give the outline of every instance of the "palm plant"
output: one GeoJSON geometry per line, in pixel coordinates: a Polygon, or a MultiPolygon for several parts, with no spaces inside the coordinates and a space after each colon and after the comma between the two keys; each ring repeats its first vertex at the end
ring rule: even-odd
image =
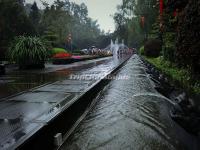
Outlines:
{"type": "Polygon", "coordinates": [[[44,67],[44,63],[46,59],[48,56],[48,51],[45,45],[40,38],[36,37],[32,37],[28,36],[29,37],[22,36],[18,36],[20,37],[16,37],[12,42],[8,52],[8,56],[10,59],[10,60],[15,62],[19,64],[20,68],[26,69],[29,68],[42,68],[44,67]]]}

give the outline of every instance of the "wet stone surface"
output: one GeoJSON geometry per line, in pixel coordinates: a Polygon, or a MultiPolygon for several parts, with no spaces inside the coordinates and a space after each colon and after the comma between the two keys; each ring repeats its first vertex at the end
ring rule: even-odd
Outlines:
{"type": "Polygon", "coordinates": [[[30,136],[35,130],[39,130],[41,127],[42,126],[38,123],[30,123],[19,121],[8,120],[4,120],[0,122],[1,130],[1,137],[0,135],[1,140],[0,149],[14,149],[13,145],[17,145],[15,144],[22,138],[26,138],[30,136]]]}
{"type": "Polygon", "coordinates": [[[10,72],[5,76],[0,76],[0,81],[5,81],[0,83],[0,104],[0,149],[12,148],[16,148],[22,141],[27,139],[33,134],[48,123],[52,119],[58,114],[62,112],[64,107],[71,104],[72,100],[76,100],[81,95],[93,86],[99,79],[92,78],[87,80],[74,79],[70,79],[70,74],[81,75],[90,75],[95,76],[99,75],[103,76],[109,72],[117,66],[122,62],[126,60],[129,57],[119,58],[122,60],[115,61],[111,56],[110,58],[95,60],[91,60],[86,62],[82,62],[64,66],[54,66],[48,65],[46,69],[42,71],[37,70],[35,71],[30,71],[30,73],[23,71],[19,72],[19,71],[10,72]],[[36,88],[36,86],[44,84],[44,85],[36,88]],[[15,94],[19,92],[22,93],[15,94]],[[5,96],[10,96],[6,98],[5,96]]]}
{"type": "Polygon", "coordinates": [[[21,92],[25,90],[31,89],[38,86],[48,83],[57,82],[55,81],[66,79],[72,74],[93,68],[95,66],[102,65],[100,64],[111,62],[109,61],[113,58],[107,57],[109,58],[103,58],[95,60],[91,60],[87,61],[74,63],[69,65],[56,65],[46,64],[46,65],[45,69],[39,70],[27,70],[29,71],[21,70],[20,71],[16,68],[8,69],[8,70],[5,75],[1,75],[0,78],[0,100],[5,97],[21,92]]]}
{"type": "MultiPolygon", "coordinates": [[[[62,100],[67,98],[71,94],[67,93],[55,92],[47,91],[49,92],[41,91],[39,90],[38,92],[37,90],[33,92],[27,92],[23,94],[18,95],[20,96],[13,97],[7,100],[18,101],[20,101],[36,103],[56,103],[62,100]]],[[[48,87],[47,88],[48,90],[48,87]]]]}
{"type": "Polygon", "coordinates": [[[17,119],[21,118],[24,121],[29,121],[35,118],[40,115],[40,114],[46,110],[48,110],[51,106],[51,104],[47,103],[34,103],[18,102],[12,101],[10,102],[4,102],[0,103],[1,112],[0,114],[0,118],[3,119],[17,119]]]}
{"type": "Polygon", "coordinates": [[[74,92],[83,92],[85,88],[86,89],[88,87],[89,83],[87,84],[81,83],[81,81],[78,80],[77,82],[79,82],[79,85],[78,83],[74,84],[67,83],[69,84],[63,84],[63,83],[62,81],[60,85],[59,83],[61,82],[57,82],[54,84],[48,85],[37,89],[36,91],[42,91],[57,92],[71,92],[69,93],[74,92]]]}

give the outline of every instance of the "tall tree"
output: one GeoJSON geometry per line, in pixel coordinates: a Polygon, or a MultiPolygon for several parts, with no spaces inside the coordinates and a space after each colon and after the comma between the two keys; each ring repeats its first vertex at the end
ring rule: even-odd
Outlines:
{"type": "Polygon", "coordinates": [[[157,1],[155,0],[123,0],[121,5],[118,6],[118,12],[114,15],[114,19],[116,23],[116,34],[120,37],[125,39],[129,45],[135,46],[139,44],[137,43],[142,43],[143,39],[148,37],[152,28],[152,26],[156,19],[158,12],[155,6],[157,1]],[[132,41],[135,39],[137,41],[132,41]]]}
{"type": "Polygon", "coordinates": [[[50,29],[51,29],[51,33],[53,32],[57,37],[57,41],[58,45],[65,45],[67,41],[67,38],[70,33],[72,36],[72,44],[79,48],[85,48],[90,46],[96,43],[96,39],[100,34],[100,30],[96,20],[95,21],[88,17],[88,11],[87,6],[83,3],[79,5],[73,2],[57,0],[54,4],[49,7],[48,5],[45,5],[46,7],[42,16],[41,22],[43,29],[45,32],[45,34],[50,32],[46,31],[50,29]]]}
{"type": "Polygon", "coordinates": [[[41,17],[40,10],[39,10],[36,2],[35,1],[31,7],[31,10],[29,16],[30,19],[32,23],[37,31],[39,30],[38,27],[39,29],[39,24],[41,17]]]}
{"type": "Polygon", "coordinates": [[[177,63],[188,68],[194,76],[198,76],[198,80],[200,77],[200,49],[200,42],[199,38],[200,34],[200,19],[199,21],[200,13],[200,1],[198,0],[193,0],[187,1],[189,0],[184,0],[183,3],[179,0],[175,1],[173,0],[171,4],[171,7],[180,9],[179,10],[178,15],[177,36],[177,48],[175,53],[178,61],[177,63]]]}
{"type": "Polygon", "coordinates": [[[0,3],[0,45],[1,54],[0,56],[2,60],[4,57],[5,52],[7,49],[9,43],[15,36],[22,35],[30,35],[35,33],[33,26],[30,21],[25,12],[24,7],[22,1],[10,0],[5,0],[7,1],[1,0],[0,3]]]}

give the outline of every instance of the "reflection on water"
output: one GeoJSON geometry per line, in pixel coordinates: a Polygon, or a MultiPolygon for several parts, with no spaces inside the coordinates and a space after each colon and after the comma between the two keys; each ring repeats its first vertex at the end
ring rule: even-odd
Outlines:
{"type": "Polygon", "coordinates": [[[119,71],[118,75],[127,75],[131,78],[127,80],[117,80],[113,81],[104,89],[103,94],[96,98],[97,104],[80,125],[67,140],[61,149],[64,150],[71,149],[69,150],[88,149],[112,150],[121,149],[129,149],[144,150],[142,149],[151,150],[173,150],[177,149],[181,150],[188,149],[195,150],[199,149],[198,140],[184,131],[184,130],[171,120],[169,113],[169,108],[173,104],[157,92],[154,88],[154,84],[145,72],[146,68],[138,56],[134,55],[123,68],[119,71]]]}

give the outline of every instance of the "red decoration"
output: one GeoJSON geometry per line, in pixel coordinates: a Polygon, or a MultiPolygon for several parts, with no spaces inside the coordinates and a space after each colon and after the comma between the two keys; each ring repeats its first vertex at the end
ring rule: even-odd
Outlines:
{"type": "Polygon", "coordinates": [[[63,52],[56,54],[52,57],[55,58],[70,58],[72,55],[68,53],[64,52],[63,52]]]}
{"type": "Polygon", "coordinates": [[[173,16],[176,17],[177,15],[177,9],[173,12],[173,16]]]}
{"type": "Polygon", "coordinates": [[[163,0],[158,1],[160,2],[160,15],[164,14],[163,13],[164,4],[163,0]]]}

